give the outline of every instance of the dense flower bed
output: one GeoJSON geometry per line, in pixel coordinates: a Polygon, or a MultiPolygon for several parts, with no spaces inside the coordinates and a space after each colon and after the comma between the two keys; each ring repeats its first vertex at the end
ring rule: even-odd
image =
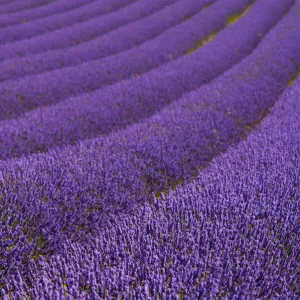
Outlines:
{"type": "Polygon", "coordinates": [[[112,0],[84,1],[2,0],[0,4],[0,132],[0,294],[3,299],[296,299],[300,296],[300,76],[300,2],[295,0],[166,0],[154,1],[112,0]]]}

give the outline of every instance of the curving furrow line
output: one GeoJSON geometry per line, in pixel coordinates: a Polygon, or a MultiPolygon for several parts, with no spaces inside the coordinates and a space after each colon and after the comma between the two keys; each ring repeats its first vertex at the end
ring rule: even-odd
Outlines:
{"type": "MultiPolygon", "coordinates": [[[[157,37],[139,46],[115,56],[111,56],[104,59],[90,61],[74,67],[65,68],[49,72],[23,78],[17,81],[8,81],[0,83],[0,119],[9,119],[18,116],[26,111],[34,109],[39,106],[54,104],[73,95],[90,92],[130,76],[146,72],[183,54],[192,46],[210,33],[225,27],[227,18],[232,14],[242,11],[251,0],[240,1],[237,6],[235,0],[223,0],[216,3],[187,21],[164,32],[157,37]]],[[[152,33],[150,29],[145,32],[139,30],[144,27],[134,27],[130,24],[101,38],[101,49],[98,49],[102,56],[109,55],[120,49],[120,51],[129,47],[134,47],[136,39],[147,39],[152,33]]],[[[151,28],[157,35],[162,29],[158,23],[151,28]]],[[[162,21],[164,29],[168,22],[162,21]]]]}
{"type": "Polygon", "coordinates": [[[121,129],[151,115],[171,103],[184,94],[205,84],[231,67],[245,57],[250,54],[268,31],[287,11],[295,1],[291,0],[282,1],[258,0],[244,17],[236,23],[220,32],[210,43],[195,52],[155,69],[136,78],[130,79],[90,94],[85,94],[78,97],[68,99],[54,106],[40,108],[28,113],[22,118],[6,121],[0,123],[0,159],[7,159],[11,157],[17,157],[47,150],[54,147],[75,142],[80,140],[89,139],[101,134],[107,134],[114,130],[121,129]],[[264,16],[270,12],[268,20],[264,16]]]}
{"type": "MultiPolygon", "coordinates": [[[[73,1],[65,0],[59,0],[61,1],[56,1],[44,6],[14,13],[2,15],[0,15],[0,28],[23,23],[29,22],[46,17],[53,15],[62,11],[65,12],[81,6],[85,6],[87,3],[91,3],[97,0],[71,0],[73,1]]],[[[121,1],[118,1],[119,6],[121,1]]]]}
{"type": "Polygon", "coordinates": [[[122,131],[63,149],[52,150],[45,154],[33,155],[27,158],[0,163],[1,220],[4,233],[0,250],[0,259],[2,282],[10,274],[27,271],[29,259],[36,259],[41,255],[49,255],[61,250],[62,243],[65,237],[88,239],[87,232],[101,234],[103,224],[114,218],[118,218],[118,213],[128,212],[134,209],[136,203],[144,203],[151,198],[151,193],[159,192],[181,180],[188,179],[215,156],[239,140],[265,116],[269,109],[276,101],[300,65],[300,54],[298,50],[300,42],[299,21],[300,4],[298,1],[287,16],[269,32],[254,52],[239,64],[211,83],[191,93],[142,123],[133,125],[122,131]]]}
{"type": "Polygon", "coordinates": [[[180,187],[169,195],[158,199],[152,198],[150,202],[136,209],[131,215],[113,217],[108,226],[99,233],[96,238],[88,237],[87,243],[83,244],[67,241],[64,246],[64,255],[55,255],[47,259],[32,260],[27,269],[38,270],[23,276],[19,272],[10,277],[10,287],[4,290],[9,295],[14,295],[14,290],[34,298],[58,298],[71,297],[83,299],[87,297],[95,298],[150,299],[196,299],[205,297],[215,299],[297,299],[299,294],[300,241],[299,226],[300,204],[298,200],[300,196],[299,166],[300,162],[299,118],[300,76],[292,87],[285,92],[269,115],[255,131],[244,141],[224,154],[216,158],[213,163],[190,183],[180,187]]]}

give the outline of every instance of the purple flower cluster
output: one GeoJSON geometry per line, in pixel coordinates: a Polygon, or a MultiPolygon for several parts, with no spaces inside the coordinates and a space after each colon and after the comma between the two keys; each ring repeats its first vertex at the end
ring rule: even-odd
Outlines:
{"type": "Polygon", "coordinates": [[[22,26],[18,25],[16,41],[0,46],[0,108],[0,296],[4,299],[296,299],[300,296],[300,120],[300,30],[300,2],[295,0],[238,0],[90,1],[54,1],[48,4],[43,1],[17,0],[0,6],[15,9],[17,15],[38,12],[32,23],[48,11],[54,17],[61,4],[64,11],[74,9],[74,25],[42,34],[24,26],[24,40],[21,36],[22,26]],[[97,15],[87,15],[89,20],[79,23],[79,8],[106,7],[109,2],[115,11],[110,13],[99,10],[97,15]],[[80,45],[68,45],[73,33],[80,45]],[[24,57],[17,59],[15,50],[23,53],[24,57]],[[27,29],[31,39],[26,39],[27,29]]]}

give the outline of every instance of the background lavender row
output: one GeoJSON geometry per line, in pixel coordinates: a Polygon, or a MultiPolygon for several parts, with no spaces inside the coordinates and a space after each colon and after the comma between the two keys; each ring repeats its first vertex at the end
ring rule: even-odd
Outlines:
{"type": "Polygon", "coordinates": [[[251,52],[265,34],[295,1],[285,1],[279,2],[274,0],[270,11],[270,0],[259,0],[239,22],[223,30],[208,44],[197,51],[133,79],[127,80],[96,92],[69,99],[54,106],[37,109],[25,115],[25,117],[0,123],[0,158],[5,159],[15,156],[27,155],[39,151],[46,151],[52,147],[90,138],[100,134],[106,134],[113,130],[119,129],[151,115],[186,93],[201,86],[229,68],[251,52]],[[270,13],[268,20],[264,16],[270,13]],[[230,39],[233,35],[236,39],[230,39]]]}
{"type": "MultiPolygon", "coordinates": [[[[151,3],[143,1],[132,1],[128,3],[124,2],[126,5],[122,7],[118,7],[117,11],[104,15],[97,16],[82,23],[75,23],[70,26],[64,27],[53,32],[53,28],[44,28],[33,26],[34,24],[29,24],[32,26],[16,26],[5,28],[0,31],[0,42],[3,43],[12,42],[18,40],[22,40],[38,36],[38,35],[42,34],[49,38],[48,42],[56,36],[63,41],[67,42],[66,46],[73,46],[75,42],[77,44],[88,40],[94,38],[111,30],[119,27],[133,21],[137,20],[142,17],[150,14],[163,7],[165,3],[162,1],[160,5],[157,2],[151,3]],[[96,22],[99,27],[94,27],[96,22]]],[[[166,4],[172,4],[176,0],[165,1],[166,4]]],[[[98,10],[100,2],[95,2],[94,5],[98,3],[98,10]]],[[[91,10],[96,8],[92,7],[91,10]]],[[[102,7],[103,10],[103,2],[102,7]]],[[[62,48],[63,42],[61,46],[62,48]]]]}
{"type": "MultiPolygon", "coordinates": [[[[28,10],[0,16],[0,27],[5,27],[22,23],[23,22],[28,22],[50,16],[60,12],[60,11],[64,11],[65,14],[67,10],[75,9],[97,0],[75,0],[71,1],[67,0],[59,0],[61,1],[56,1],[44,7],[30,9],[28,10]]],[[[121,1],[118,1],[119,6],[121,1]]],[[[115,2],[114,0],[109,2],[115,2]]]]}
{"type": "Polygon", "coordinates": [[[63,149],[52,150],[45,154],[31,156],[26,159],[4,162],[0,163],[1,220],[3,226],[0,257],[2,268],[1,273],[3,278],[17,269],[22,272],[30,259],[37,258],[40,254],[49,255],[62,250],[62,241],[67,237],[87,239],[86,233],[99,234],[107,222],[121,213],[132,211],[138,202],[143,203],[148,200],[152,192],[156,193],[171,186],[179,180],[186,179],[195,174],[199,167],[203,167],[216,155],[241,138],[244,134],[264,116],[268,109],[276,100],[300,64],[300,55],[297,51],[300,39],[299,27],[299,2],[285,19],[271,31],[253,54],[213,83],[204,87],[184,98],[143,123],[132,126],[121,132],[63,149]],[[248,80],[243,80],[246,75],[248,80]]]}
{"type": "MultiPolygon", "coordinates": [[[[218,30],[224,27],[227,19],[231,14],[239,12],[250,0],[246,0],[240,1],[238,6],[235,0],[225,1],[220,1],[206,9],[202,14],[200,13],[191,19],[166,31],[158,37],[128,51],[122,53],[116,56],[111,56],[105,59],[99,60],[94,60],[75,67],[66,68],[34,76],[25,77],[17,81],[8,81],[0,84],[1,106],[0,118],[10,118],[15,117],[28,110],[32,110],[38,106],[54,104],[73,95],[89,92],[136,74],[145,72],[185,53],[187,49],[193,46],[213,31],[218,30]]],[[[101,48],[98,55],[108,55],[115,51],[134,46],[136,40],[130,40],[134,33],[137,32],[135,39],[139,36],[144,39],[145,34],[151,35],[151,31],[143,32],[139,32],[139,28],[132,28],[125,26],[128,31],[126,36],[122,31],[117,30],[115,34],[110,33],[102,38],[101,48]],[[104,37],[106,40],[106,46],[104,43],[104,37]]],[[[154,32],[159,31],[159,22],[157,27],[153,27],[154,32]]]]}
{"type": "MultiPolygon", "coordinates": [[[[160,7],[165,9],[142,19],[132,22],[105,35],[101,37],[101,29],[98,31],[93,33],[99,20],[98,18],[88,25],[93,25],[84,33],[84,31],[74,32],[74,40],[69,38],[61,38],[69,28],[64,28],[53,33],[35,37],[31,39],[18,41],[14,43],[0,46],[1,54],[1,60],[9,59],[26,55],[35,54],[57,49],[66,48],[72,46],[76,43],[76,35],[78,38],[78,42],[88,41],[98,37],[98,32],[102,40],[96,39],[93,44],[89,44],[88,49],[89,51],[93,47],[99,48],[99,43],[101,40],[101,48],[108,48],[107,42],[116,43],[115,39],[120,39],[119,43],[124,44],[124,38],[133,40],[137,39],[133,45],[139,44],[143,34],[147,35],[144,30],[150,31],[149,38],[156,32],[160,32],[175,25],[184,20],[182,16],[188,16],[197,14],[204,5],[211,2],[211,0],[204,0],[200,1],[200,4],[193,0],[191,1],[181,1],[170,7],[164,5],[160,7]],[[132,37],[130,35],[131,32],[136,35],[132,37]],[[85,36],[88,33],[92,35],[89,37],[85,36]],[[171,15],[172,9],[175,16],[171,15]],[[184,4],[188,7],[184,9],[184,4]],[[179,10],[183,8],[183,13],[179,10]],[[150,24],[146,22],[155,22],[150,24]],[[83,35],[80,40],[81,33],[83,35]],[[142,35],[139,36],[139,31],[142,35]]],[[[81,48],[76,47],[77,51],[77,55],[82,52],[81,48]]],[[[166,2],[166,4],[174,2],[174,0],[170,0],[166,2]]],[[[143,40],[147,40],[146,36],[143,40]]],[[[116,50],[115,53],[119,51],[121,50],[116,50]]],[[[110,31],[115,28],[111,28],[110,31]]]]}
{"type": "MultiPolygon", "coordinates": [[[[116,31],[111,33],[117,35],[117,33],[122,31],[128,35],[125,28],[130,27],[141,26],[141,32],[151,26],[145,22],[156,20],[164,17],[168,19],[158,26],[162,27],[166,26],[170,27],[177,24],[180,17],[197,13],[203,7],[203,3],[210,2],[208,1],[192,1],[185,1],[165,0],[160,2],[156,1],[152,3],[141,1],[134,3],[106,16],[101,16],[93,19],[87,22],[76,24],[73,26],[60,29],[50,33],[27,40],[19,41],[8,46],[1,46],[5,50],[2,54],[2,59],[7,59],[17,57],[16,60],[23,62],[23,66],[29,63],[29,57],[20,58],[21,54],[12,53],[10,54],[6,53],[15,48],[16,51],[22,44],[27,48],[28,55],[63,48],[68,48],[60,51],[43,53],[46,60],[48,59],[47,54],[54,60],[57,55],[65,55],[73,49],[73,53],[68,53],[72,55],[80,53],[80,47],[92,49],[92,47],[99,47],[99,38],[104,34],[116,29],[116,31]],[[170,17],[172,11],[175,12],[179,8],[183,9],[183,12],[177,12],[175,16],[170,17]],[[90,42],[83,45],[77,45],[84,42],[90,42]],[[183,8],[185,3],[187,7],[183,8]],[[132,11],[129,15],[128,11],[132,11]]],[[[42,54],[30,57],[34,59],[42,59],[42,54]]],[[[81,61],[78,58],[78,63],[81,61]]]]}
{"type": "MultiPolygon", "coordinates": [[[[175,0],[153,1],[142,1],[142,0],[113,14],[108,15],[106,18],[102,16],[87,23],[87,30],[83,36],[81,32],[84,25],[78,25],[80,36],[76,35],[74,29],[70,28],[70,35],[66,32],[66,28],[60,31],[53,32],[54,41],[45,39],[46,43],[44,44],[45,50],[50,41],[51,47],[62,47],[73,46],[66,49],[46,52],[21,58],[15,58],[3,61],[0,65],[2,72],[0,75],[0,81],[18,78],[68,66],[74,66],[89,60],[100,58],[111,52],[114,53],[123,50],[119,47],[115,49],[111,44],[115,43],[114,37],[119,40],[118,35],[124,36],[122,39],[128,38],[125,48],[131,47],[148,39],[177,24],[192,14],[196,14],[206,4],[211,2],[207,0],[202,1],[184,0],[180,1],[146,18],[129,25],[129,29],[121,28],[115,32],[111,32],[113,37],[109,34],[105,36],[101,37],[102,34],[113,29],[119,23],[114,23],[115,19],[110,17],[116,16],[122,20],[122,15],[126,16],[124,20],[134,17],[135,10],[138,16],[142,17],[152,13],[168,4],[171,4],[175,0]],[[86,32],[92,33],[95,28],[100,36],[94,40],[80,45],[74,44],[84,41],[80,38],[87,39],[86,32]],[[153,26],[153,21],[161,20],[156,26],[153,26]],[[112,20],[112,27],[109,26],[109,20],[112,20]],[[129,14],[127,9],[130,9],[133,13],[129,14]],[[131,28],[135,35],[129,33],[131,28]],[[103,20],[103,27],[101,28],[101,20],[103,20]],[[139,28],[137,32],[133,29],[137,27],[139,28]],[[129,43],[130,39],[133,42],[129,43]]],[[[42,44],[40,39],[39,46],[42,44]]]]}
{"type": "MultiPolygon", "coordinates": [[[[0,28],[0,42],[2,43],[11,39],[16,40],[26,38],[28,38],[32,36],[44,34],[73,24],[83,22],[98,16],[109,13],[116,9],[120,8],[126,5],[127,1],[122,1],[122,6],[120,6],[120,2],[110,1],[108,2],[104,0],[99,0],[92,2],[65,12],[60,12],[50,16],[28,22],[17,22],[17,25],[0,28]],[[114,5],[103,10],[103,1],[107,5],[111,4],[114,5]]],[[[128,4],[135,2],[134,0],[132,1],[128,1],[128,4]]]]}
{"type": "Polygon", "coordinates": [[[299,196],[299,171],[297,167],[300,163],[299,123],[300,113],[299,107],[300,80],[287,91],[258,129],[254,131],[248,139],[219,157],[191,183],[160,199],[152,198],[150,203],[142,206],[133,214],[112,218],[108,227],[101,231],[95,240],[91,236],[86,244],[66,242],[64,246],[64,255],[54,256],[48,260],[41,258],[30,263],[30,272],[25,277],[19,271],[5,281],[11,284],[1,292],[5,295],[18,295],[9,291],[14,289],[20,293],[34,297],[59,299],[68,296],[80,299],[102,298],[157,299],[179,298],[184,299],[208,298],[253,299],[298,299],[300,281],[299,272],[300,229],[298,219],[300,213],[299,196]]]}
{"type": "Polygon", "coordinates": [[[11,13],[18,12],[32,8],[36,8],[41,6],[46,5],[52,2],[54,2],[54,0],[30,0],[22,1],[24,0],[20,0],[10,3],[5,4],[7,5],[0,6],[0,14],[6,14],[11,13]]]}

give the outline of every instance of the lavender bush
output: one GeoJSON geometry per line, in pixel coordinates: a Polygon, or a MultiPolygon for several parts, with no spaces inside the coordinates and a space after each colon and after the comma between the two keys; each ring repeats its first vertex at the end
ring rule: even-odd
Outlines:
{"type": "MultiPolygon", "coordinates": [[[[141,0],[137,2],[115,1],[116,12],[101,17],[108,22],[119,14],[124,20],[119,29],[109,28],[107,33],[77,46],[65,45],[65,49],[46,48],[38,54],[32,53],[26,38],[0,47],[1,66],[0,105],[0,294],[3,299],[298,299],[300,295],[300,188],[300,138],[300,51],[300,2],[293,0],[266,0],[168,1],[169,7],[141,0]],[[23,43],[25,52],[23,59],[8,55],[10,49],[23,43]],[[132,21],[125,18],[124,11],[132,10],[132,21]],[[67,62],[65,67],[56,65],[60,60],[67,62]],[[134,10],[142,6],[139,17],[134,10]]],[[[32,41],[50,37],[58,41],[61,30],[34,37],[32,41]]],[[[26,6],[36,2],[36,8],[25,10],[34,12],[52,5],[38,6],[38,1],[28,0],[26,6]]],[[[19,1],[2,5],[18,9],[19,1]]],[[[90,21],[73,25],[80,31],[90,21]]]]}

